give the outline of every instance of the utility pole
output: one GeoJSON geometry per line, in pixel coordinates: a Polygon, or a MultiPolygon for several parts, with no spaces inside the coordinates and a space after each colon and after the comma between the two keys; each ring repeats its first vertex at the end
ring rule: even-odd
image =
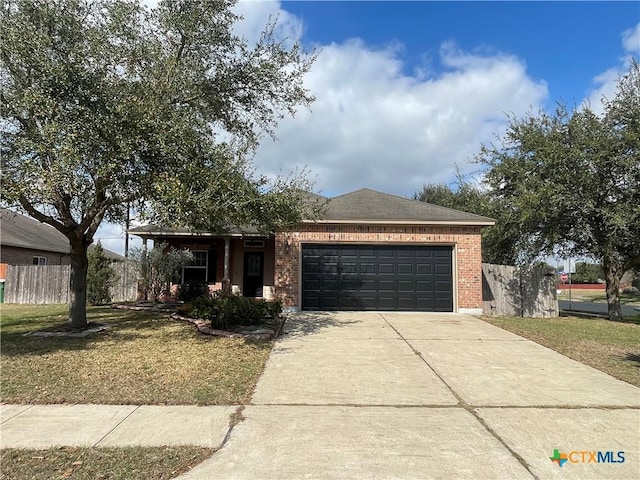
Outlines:
{"type": "Polygon", "coordinates": [[[572,305],[571,306],[572,295],[572,282],[571,263],[571,258],[569,258],[568,261],[569,269],[568,273],[569,277],[569,308],[571,311],[572,305]]]}
{"type": "Polygon", "coordinates": [[[130,203],[127,203],[127,211],[125,229],[125,240],[124,253],[125,258],[129,259],[129,238],[128,233],[130,225],[130,203]]]}
{"type": "Polygon", "coordinates": [[[123,290],[122,292],[124,301],[128,301],[127,295],[128,285],[129,253],[129,238],[130,216],[130,204],[128,201],[127,206],[127,210],[125,228],[125,235],[124,254],[125,258],[123,272],[123,290]]]}

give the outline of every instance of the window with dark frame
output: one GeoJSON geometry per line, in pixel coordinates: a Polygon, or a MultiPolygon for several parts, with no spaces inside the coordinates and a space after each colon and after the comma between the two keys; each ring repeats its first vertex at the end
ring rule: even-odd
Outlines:
{"type": "Polygon", "coordinates": [[[190,264],[183,267],[182,283],[207,282],[208,252],[205,250],[193,250],[194,259],[190,264]]]}

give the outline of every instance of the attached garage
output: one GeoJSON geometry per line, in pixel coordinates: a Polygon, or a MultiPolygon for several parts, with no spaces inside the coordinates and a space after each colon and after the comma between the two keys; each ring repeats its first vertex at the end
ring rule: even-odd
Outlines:
{"type": "Polygon", "coordinates": [[[150,225],[129,230],[146,240],[165,241],[178,248],[188,248],[201,253],[201,265],[194,265],[187,268],[205,271],[210,290],[215,290],[227,285],[235,292],[251,297],[278,298],[287,312],[303,310],[322,311],[353,310],[482,313],[482,273],[481,230],[494,224],[493,219],[367,189],[362,189],[328,199],[309,192],[308,199],[312,205],[319,201],[319,215],[272,233],[261,232],[250,226],[231,228],[222,232],[191,232],[188,228],[174,229],[150,225]]]}
{"type": "Polygon", "coordinates": [[[453,299],[452,246],[345,244],[302,244],[302,310],[356,310],[453,312],[453,299]]]}

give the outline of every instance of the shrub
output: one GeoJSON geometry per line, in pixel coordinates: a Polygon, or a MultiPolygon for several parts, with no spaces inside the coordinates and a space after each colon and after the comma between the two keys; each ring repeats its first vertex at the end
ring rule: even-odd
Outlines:
{"type": "Polygon", "coordinates": [[[199,297],[194,300],[192,306],[191,312],[191,316],[195,318],[206,319],[210,320],[214,318],[217,314],[217,303],[213,298],[209,297],[199,297]]]}
{"type": "Polygon", "coordinates": [[[109,303],[111,299],[110,289],[113,285],[115,281],[115,272],[111,266],[111,262],[104,254],[103,248],[99,242],[89,251],[88,258],[87,285],[87,303],[94,305],[99,305],[109,303]]]}
{"type": "Polygon", "coordinates": [[[633,294],[638,294],[640,293],[640,289],[634,286],[626,286],[622,291],[622,293],[633,294]]]}
{"type": "Polygon", "coordinates": [[[212,297],[200,297],[194,300],[191,315],[196,318],[207,319],[211,321],[212,328],[221,329],[228,329],[240,325],[257,325],[261,323],[267,318],[276,318],[282,311],[281,301],[269,302],[262,300],[257,301],[240,295],[228,294],[219,291],[212,297]]]}
{"type": "Polygon", "coordinates": [[[262,310],[262,317],[269,319],[274,319],[278,317],[282,312],[282,302],[279,300],[271,301],[259,300],[258,304],[262,310]]]}
{"type": "Polygon", "coordinates": [[[219,328],[227,328],[238,325],[251,325],[260,323],[262,319],[262,311],[256,302],[244,296],[236,295],[221,294],[217,299],[218,305],[217,315],[215,320],[218,325],[225,326],[219,328]]]}
{"type": "Polygon", "coordinates": [[[178,297],[181,301],[185,302],[189,302],[201,297],[205,297],[209,296],[209,289],[207,283],[203,282],[194,282],[182,284],[179,288],[178,297]]]}
{"type": "Polygon", "coordinates": [[[180,271],[183,267],[193,260],[193,253],[186,249],[179,250],[169,246],[165,243],[155,244],[153,249],[149,250],[136,248],[132,249],[131,256],[136,263],[145,301],[150,295],[153,301],[158,301],[163,294],[169,291],[170,283],[177,281],[179,277],[180,271]]]}

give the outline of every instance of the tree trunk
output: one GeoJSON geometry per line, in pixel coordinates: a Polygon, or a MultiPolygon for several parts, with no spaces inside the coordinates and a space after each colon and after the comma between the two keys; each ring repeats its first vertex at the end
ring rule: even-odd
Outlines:
{"type": "Polygon", "coordinates": [[[88,245],[83,236],[80,240],[73,239],[70,243],[71,248],[70,253],[71,266],[70,287],[71,294],[68,326],[76,329],[84,329],[88,326],[86,312],[87,282],[88,260],[88,245]]]}
{"type": "Polygon", "coordinates": [[[619,290],[621,275],[622,277],[622,270],[615,265],[605,260],[603,266],[605,274],[606,286],[606,292],[608,308],[608,316],[609,320],[619,321],[622,319],[621,314],[619,290]]]}

